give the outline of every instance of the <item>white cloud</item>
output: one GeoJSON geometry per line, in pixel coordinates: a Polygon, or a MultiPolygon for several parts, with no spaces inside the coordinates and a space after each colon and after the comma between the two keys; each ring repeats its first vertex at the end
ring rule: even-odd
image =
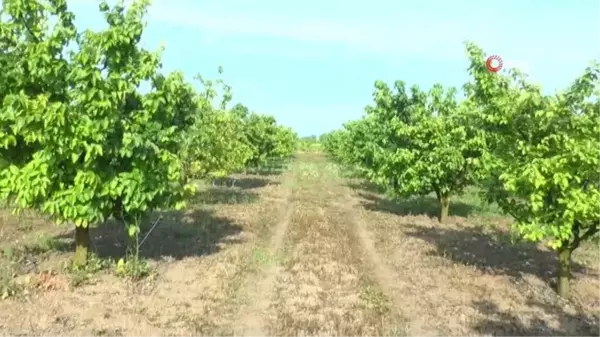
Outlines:
{"type": "Polygon", "coordinates": [[[504,58],[506,68],[514,66],[527,73],[532,70],[527,62],[546,63],[572,62],[579,61],[580,55],[587,54],[587,46],[575,44],[567,32],[556,33],[547,27],[534,29],[531,22],[520,22],[516,29],[497,25],[498,19],[475,16],[443,16],[425,12],[399,13],[396,20],[367,21],[363,20],[347,20],[336,18],[316,18],[297,16],[278,17],[265,12],[243,13],[230,8],[226,11],[200,7],[200,3],[184,0],[156,0],[150,9],[149,20],[198,30],[205,37],[209,36],[214,40],[236,37],[253,37],[279,39],[300,43],[291,49],[289,44],[241,43],[232,48],[245,55],[274,54],[286,57],[318,57],[317,49],[325,54],[330,53],[336,48],[302,48],[309,43],[316,47],[320,46],[350,48],[353,52],[388,60],[415,58],[431,61],[466,61],[463,41],[471,40],[483,47],[486,51],[497,53],[504,58]],[[512,60],[508,55],[519,60],[512,60]]]}
{"type": "MultiPolygon", "coordinates": [[[[148,15],[150,23],[157,22],[192,29],[198,32],[198,38],[212,44],[229,38],[252,37],[284,40],[295,43],[293,49],[290,44],[256,43],[248,39],[231,47],[237,52],[247,55],[272,54],[288,57],[308,57],[321,56],[319,50],[329,54],[336,49],[319,47],[340,46],[361,54],[391,60],[407,57],[438,61],[442,60],[465,61],[463,40],[473,40],[487,51],[498,54],[505,59],[505,67],[511,67],[509,55],[520,60],[539,63],[579,62],[589,54],[590,46],[571,38],[571,32],[559,29],[550,23],[531,21],[517,21],[510,27],[498,25],[504,18],[482,17],[475,15],[448,15],[425,12],[398,13],[396,20],[376,21],[314,18],[298,15],[279,16],[263,11],[237,11],[235,6],[223,6],[219,10],[209,2],[193,0],[154,0],[148,15]]],[[[531,69],[524,61],[518,61],[516,67],[525,72],[531,69]]],[[[99,0],[68,0],[75,3],[97,4],[99,0]]]]}
{"type": "MultiPolygon", "coordinates": [[[[266,15],[248,15],[229,12],[223,13],[212,10],[203,10],[190,4],[186,6],[174,0],[168,4],[162,1],[154,3],[150,10],[149,20],[202,30],[204,34],[223,37],[239,36],[277,38],[300,42],[335,44],[352,48],[360,52],[372,54],[417,55],[428,58],[451,58],[462,59],[464,54],[462,42],[469,34],[467,24],[458,20],[429,20],[417,17],[405,18],[396,23],[358,22],[291,17],[283,19],[266,15]]],[[[479,29],[478,34],[484,33],[479,29]]]]}

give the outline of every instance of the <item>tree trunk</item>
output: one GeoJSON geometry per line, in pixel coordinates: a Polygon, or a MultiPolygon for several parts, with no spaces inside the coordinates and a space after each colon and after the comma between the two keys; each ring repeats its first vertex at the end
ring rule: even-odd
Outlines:
{"type": "Polygon", "coordinates": [[[573,250],[569,247],[564,247],[563,249],[558,251],[559,263],[558,274],[557,287],[557,291],[558,295],[564,298],[568,298],[570,291],[571,264],[571,255],[573,250]]]}
{"type": "Polygon", "coordinates": [[[91,245],[91,240],[89,230],[89,226],[84,227],[82,226],[76,226],[75,231],[75,241],[76,247],[73,262],[74,266],[84,266],[87,262],[88,255],[90,251],[91,245]]]}
{"type": "Polygon", "coordinates": [[[450,205],[449,196],[447,195],[442,195],[439,200],[440,202],[441,210],[440,208],[439,222],[442,223],[446,223],[448,217],[449,209],[449,203],[450,205]]]}

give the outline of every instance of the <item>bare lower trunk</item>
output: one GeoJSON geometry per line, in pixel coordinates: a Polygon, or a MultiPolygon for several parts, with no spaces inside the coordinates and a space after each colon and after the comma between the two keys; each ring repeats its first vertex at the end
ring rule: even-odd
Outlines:
{"type": "Polygon", "coordinates": [[[442,223],[446,223],[447,219],[448,219],[449,209],[449,203],[450,205],[449,197],[448,195],[444,195],[439,198],[441,209],[440,207],[439,222],[442,223]]]}
{"type": "Polygon", "coordinates": [[[568,298],[570,291],[571,264],[571,259],[572,249],[569,247],[564,247],[564,249],[558,251],[559,263],[558,274],[557,287],[557,291],[558,295],[564,298],[568,298]]]}
{"type": "Polygon", "coordinates": [[[90,252],[91,244],[91,240],[88,226],[85,227],[81,226],[76,226],[75,231],[75,241],[76,247],[73,262],[74,266],[83,266],[87,263],[87,259],[90,252]]]}

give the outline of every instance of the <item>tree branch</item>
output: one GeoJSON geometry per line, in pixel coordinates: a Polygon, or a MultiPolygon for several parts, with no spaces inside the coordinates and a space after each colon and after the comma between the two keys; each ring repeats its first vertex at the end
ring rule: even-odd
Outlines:
{"type": "Polygon", "coordinates": [[[595,234],[599,232],[600,228],[596,227],[591,227],[580,237],[580,241],[584,241],[588,239],[595,234]]]}
{"type": "Polygon", "coordinates": [[[600,227],[596,226],[589,227],[580,237],[579,233],[579,229],[582,225],[578,222],[577,221],[575,225],[577,229],[573,231],[575,235],[574,239],[570,246],[571,250],[573,250],[579,247],[580,243],[585,241],[595,234],[599,232],[600,231],[600,227]]]}
{"type": "Polygon", "coordinates": [[[36,43],[40,43],[41,42],[39,38],[33,33],[31,29],[27,24],[27,23],[23,17],[20,17],[19,19],[30,35],[32,36],[36,43]]]}

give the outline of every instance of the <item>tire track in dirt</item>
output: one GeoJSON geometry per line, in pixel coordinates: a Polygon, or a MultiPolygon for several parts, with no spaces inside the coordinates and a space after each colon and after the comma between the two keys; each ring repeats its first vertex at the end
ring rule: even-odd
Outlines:
{"type": "MultiPolygon", "coordinates": [[[[267,265],[262,267],[258,274],[250,277],[245,288],[246,293],[249,304],[242,308],[238,316],[237,325],[235,331],[235,336],[263,336],[267,335],[265,330],[267,313],[273,293],[273,289],[276,278],[281,268],[278,264],[272,262],[267,265]]],[[[294,170],[296,166],[294,162],[291,172],[283,181],[282,184],[286,190],[282,203],[279,207],[277,218],[280,219],[277,223],[272,232],[272,236],[268,242],[267,256],[270,260],[277,255],[280,250],[286,233],[293,214],[296,208],[295,204],[292,200],[293,189],[296,176],[294,170]]]]}
{"type": "MultiPolygon", "coordinates": [[[[360,203],[353,195],[346,204],[345,209],[352,221],[359,241],[370,262],[373,275],[375,280],[380,288],[393,303],[394,310],[399,311],[400,315],[405,318],[409,318],[406,334],[414,336],[435,336],[440,335],[440,332],[433,329],[427,321],[428,314],[418,305],[414,305],[420,303],[419,294],[414,292],[411,285],[397,276],[397,271],[389,267],[381,257],[375,247],[375,241],[367,227],[364,217],[364,213],[361,208],[360,203]]],[[[349,190],[350,195],[354,194],[353,191],[349,190]]]]}
{"type": "Polygon", "coordinates": [[[340,200],[344,201],[347,195],[336,174],[328,164],[323,156],[309,154],[298,157],[301,164],[298,174],[298,188],[293,195],[298,209],[293,215],[285,240],[285,260],[281,262],[282,270],[278,273],[275,283],[276,295],[272,301],[270,322],[267,332],[272,335],[281,336],[310,336],[319,335],[342,336],[372,336],[385,335],[384,323],[387,319],[383,301],[379,301],[380,292],[376,291],[368,281],[368,275],[363,274],[363,258],[360,246],[356,241],[351,222],[346,216],[348,212],[337,206],[340,200]]]}

